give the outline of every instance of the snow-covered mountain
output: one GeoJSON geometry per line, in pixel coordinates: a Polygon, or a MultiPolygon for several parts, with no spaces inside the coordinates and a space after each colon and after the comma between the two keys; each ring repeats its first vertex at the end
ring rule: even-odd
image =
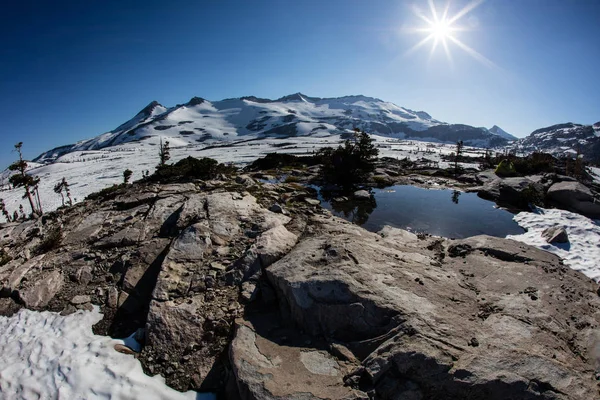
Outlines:
{"type": "Polygon", "coordinates": [[[511,141],[517,140],[518,138],[507,132],[502,129],[496,125],[493,126],[493,127],[489,129],[489,132],[508,140],[511,141]]]}
{"type": "Polygon", "coordinates": [[[510,147],[520,152],[527,153],[538,151],[549,153],[558,156],[574,156],[579,152],[586,160],[594,162],[600,162],[600,122],[593,125],[585,125],[570,123],[559,124],[536,130],[528,136],[513,143],[510,147]]]}
{"type": "Polygon", "coordinates": [[[40,155],[35,161],[50,163],[65,154],[75,151],[97,150],[130,142],[141,141],[156,143],[162,138],[170,141],[172,146],[237,140],[247,138],[311,136],[320,137],[349,133],[356,127],[377,135],[399,138],[446,142],[462,140],[468,145],[487,147],[503,146],[508,140],[500,134],[467,125],[449,124],[436,120],[424,111],[416,111],[374,98],[359,95],[334,98],[317,98],[298,93],[275,100],[264,99],[251,96],[211,102],[196,96],[186,103],[168,109],[154,100],[130,120],[111,131],[96,137],[70,145],[58,147],[40,155]]]}

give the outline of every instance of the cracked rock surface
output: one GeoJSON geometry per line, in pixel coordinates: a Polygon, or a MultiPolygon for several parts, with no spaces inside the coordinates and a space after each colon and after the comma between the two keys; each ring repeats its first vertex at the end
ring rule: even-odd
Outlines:
{"type": "Polygon", "coordinates": [[[219,181],[159,185],[138,183],[97,200],[81,203],[34,220],[0,225],[0,245],[9,258],[0,268],[0,314],[8,315],[23,307],[67,313],[99,305],[105,317],[95,328],[96,333],[124,337],[134,333],[144,347],[138,356],[148,374],[162,374],[173,388],[216,392],[225,399],[590,399],[600,396],[595,375],[598,371],[600,303],[596,285],[582,274],[566,268],[556,256],[514,241],[484,236],[458,240],[416,235],[390,226],[375,234],[333,216],[302,185],[261,183],[250,177],[237,179],[224,177],[219,181]],[[273,204],[280,204],[287,213],[270,211],[273,204]]]}

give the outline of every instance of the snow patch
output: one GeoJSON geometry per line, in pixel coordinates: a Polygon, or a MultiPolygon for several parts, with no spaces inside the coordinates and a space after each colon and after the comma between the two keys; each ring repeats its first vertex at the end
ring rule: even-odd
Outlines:
{"type": "Polygon", "coordinates": [[[151,377],[144,374],[140,363],[131,355],[121,354],[114,350],[114,345],[125,342],[107,337],[94,335],[91,326],[101,320],[102,316],[97,306],[92,312],[79,311],[69,316],[62,316],[56,313],[21,310],[11,317],[0,317],[0,398],[8,400],[15,399],[125,399],[165,400],[190,399],[216,399],[212,394],[201,394],[191,391],[184,393],[178,392],[166,386],[163,378],[159,376],[151,377]]]}
{"type": "Polygon", "coordinates": [[[582,215],[563,210],[537,208],[532,212],[520,212],[513,219],[522,227],[528,231],[519,235],[508,235],[506,238],[520,241],[555,254],[561,257],[566,265],[573,269],[581,272],[596,281],[600,283],[600,265],[598,261],[600,257],[600,221],[590,219],[582,215]],[[543,230],[556,225],[564,227],[569,237],[569,243],[561,244],[549,244],[541,236],[543,230]]]}

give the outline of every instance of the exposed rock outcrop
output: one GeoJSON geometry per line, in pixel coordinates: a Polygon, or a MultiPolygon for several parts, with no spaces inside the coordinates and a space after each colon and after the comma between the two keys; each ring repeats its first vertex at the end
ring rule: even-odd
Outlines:
{"type": "Polygon", "coordinates": [[[559,207],[565,209],[582,214],[591,218],[600,218],[600,203],[596,202],[592,193],[586,186],[578,182],[559,182],[552,185],[548,190],[547,195],[548,199],[559,207]]]}
{"type": "Polygon", "coordinates": [[[135,333],[144,346],[138,356],[148,374],[162,374],[174,388],[216,391],[227,398],[258,399],[592,399],[599,395],[594,378],[600,363],[588,349],[597,345],[596,332],[600,322],[600,302],[594,282],[564,266],[556,256],[517,242],[484,236],[455,240],[418,235],[388,226],[377,235],[333,216],[320,207],[312,192],[296,184],[257,183],[252,179],[223,179],[218,181],[164,185],[136,184],[108,195],[104,200],[89,201],[30,222],[0,226],[0,243],[11,258],[0,268],[0,314],[10,314],[22,307],[68,313],[98,304],[105,317],[95,328],[97,333],[123,337],[135,333]],[[277,203],[287,214],[268,209],[277,203]]]}
{"type": "Polygon", "coordinates": [[[448,256],[442,258],[433,250],[440,239],[432,238],[421,241],[396,240],[404,235],[383,238],[338,221],[316,217],[317,232],[298,244],[288,255],[267,270],[269,280],[276,289],[283,312],[311,335],[344,343],[363,364],[346,378],[346,382],[381,399],[410,398],[444,399],[569,398],[591,398],[599,394],[593,381],[594,361],[586,351],[594,342],[600,315],[598,297],[594,291],[595,285],[585,277],[563,266],[557,257],[514,241],[482,236],[459,241],[441,240],[448,256]],[[453,257],[450,246],[461,246],[465,251],[453,257]]]}

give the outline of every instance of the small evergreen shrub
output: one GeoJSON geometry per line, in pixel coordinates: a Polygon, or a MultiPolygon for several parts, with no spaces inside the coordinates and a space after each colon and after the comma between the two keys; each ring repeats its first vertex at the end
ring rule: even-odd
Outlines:
{"type": "Polygon", "coordinates": [[[114,199],[120,192],[121,189],[125,188],[125,184],[115,184],[111,186],[90,194],[84,199],[89,200],[100,200],[102,201],[114,199]]]}
{"type": "Polygon", "coordinates": [[[176,181],[182,181],[194,179],[208,180],[213,179],[220,174],[230,175],[236,172],[237,168],[231,165],[219,164],[216,160],[206,157],[199,159],[190,156],[172,165],[166,165],[158,166],[155,173],[149,177],[150,180],[159,182],[176,181]]]}
{"type": "Polygon", "coordinates": [[[313,166],[321,163],[321,158],[314,156],[298,156],[290,154],[276,153],[268,153],[266,156],[258,159],[248,166],[247,169],[251,171],[262,171],[280,168],[301,168],[305,166],[313,166]]]}

